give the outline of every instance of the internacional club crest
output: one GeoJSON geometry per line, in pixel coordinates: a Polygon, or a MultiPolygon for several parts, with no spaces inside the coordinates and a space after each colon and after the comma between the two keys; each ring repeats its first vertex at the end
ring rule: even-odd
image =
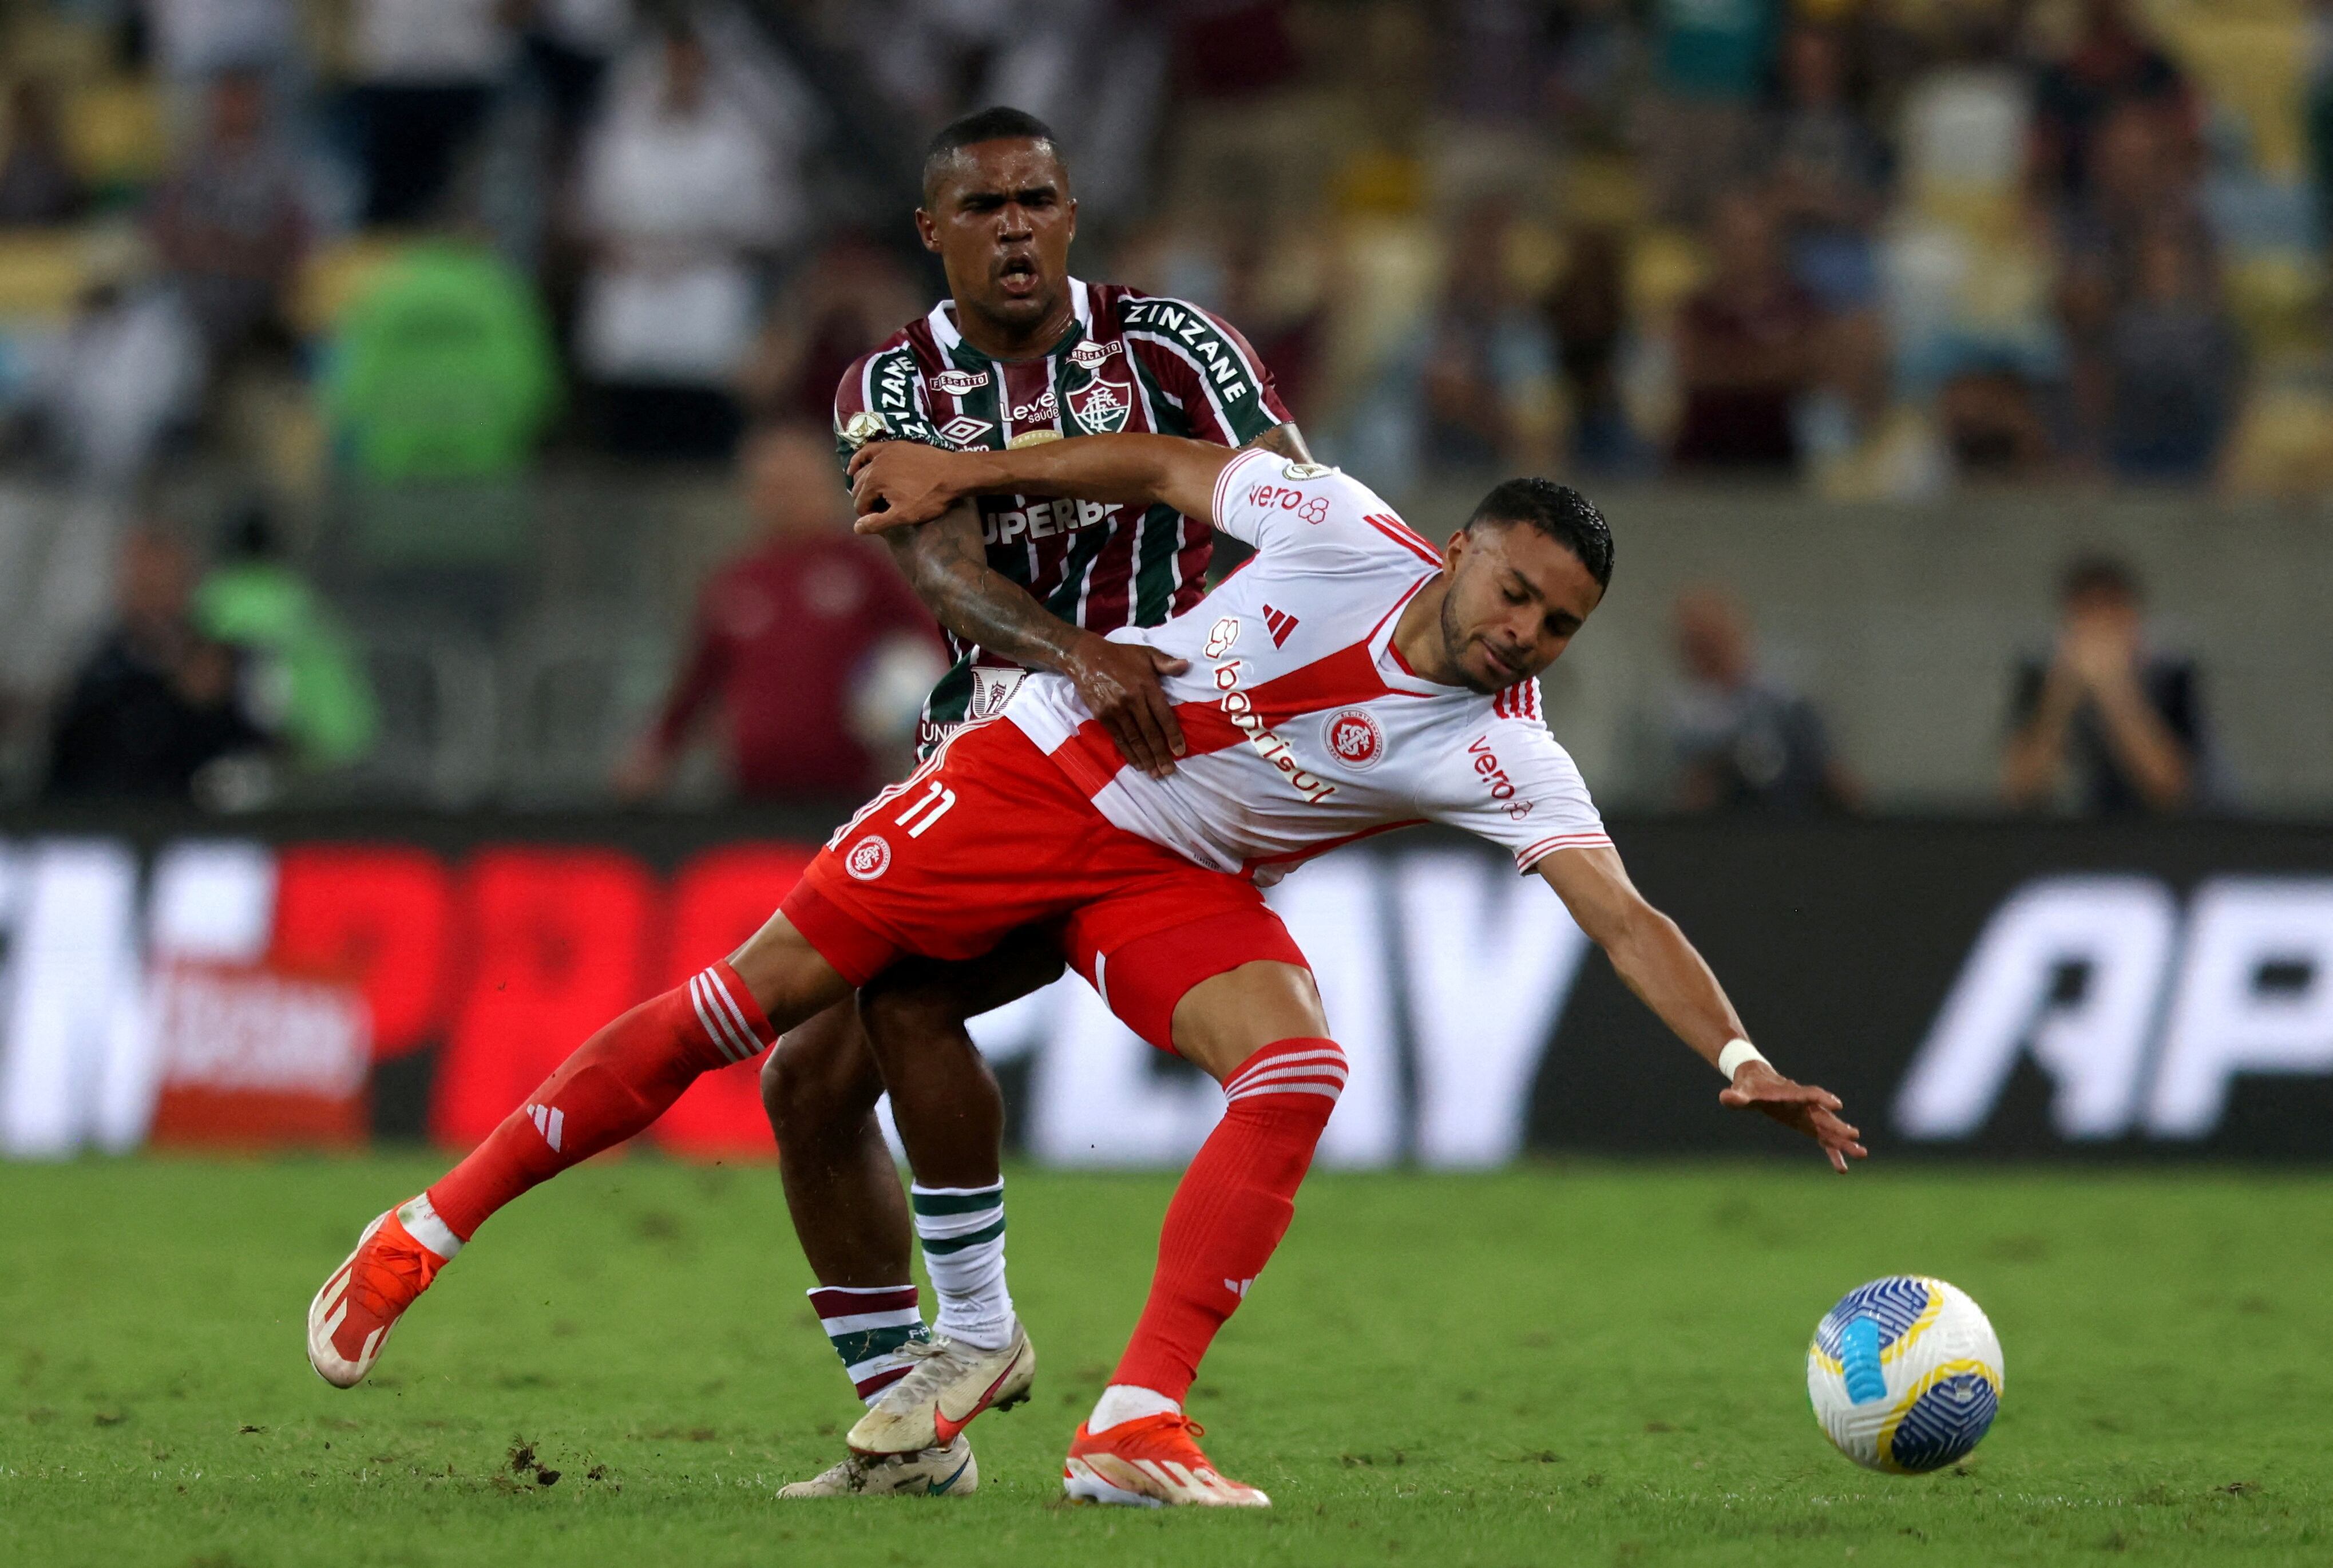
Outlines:
{"type": "Polygon", "coordinates": [[[1367,771],[1383,758],[1386,748],[1385,734],[1378,719],[1365,709],[1350,708],[1333,713],[1326,722],[1324,736],[1330,753],[1347,768],[1367,771]]]}
{"type": "Polygon", "coordinates": [[[892,851],[887,841],[879,835],[869,835],[853,845],[844,857],[844,869],[855,880],[870,881],[883,875],[891,862],[892,851]]]}

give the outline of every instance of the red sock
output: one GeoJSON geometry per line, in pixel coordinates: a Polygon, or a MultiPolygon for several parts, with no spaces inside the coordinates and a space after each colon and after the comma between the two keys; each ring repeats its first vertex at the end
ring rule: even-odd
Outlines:
{"type": "Polygon", "coordinates": [[[1145,1309],[1110,1383],[1147,1389],[1180,1402],[1215,1333],[1237,1306],[1274,1251],[1292,1217],[1294,1196],[1347,1076],[1344,1054],[1332,1040],[1297,1037],[1272,1044],[1255,1054],[1225,1082],[1226,1112],[1186,1169],[1166,1214],[1154,1281],[1145,1309]]]}
{"type": "Polygon", "coordinates": [[[648,1128],[702,1073],[749,1058],[774,1041],[774,1033],[744,984],[725,962],[718,962],[686,983],[631,1009],[589,1038],[514,1111],[426,1194],[439,1217],[464,1242],[487,1217],[532,1187],[648,1128]]]}

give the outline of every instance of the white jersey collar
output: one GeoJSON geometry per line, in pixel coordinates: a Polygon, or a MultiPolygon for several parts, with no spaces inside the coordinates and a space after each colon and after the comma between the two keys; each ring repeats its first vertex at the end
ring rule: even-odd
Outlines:
{"type": "Polygon", "coordinates": [[[1428,570],[1406,590],[1370,636],[1368,648],[1376,671],[1389,688],[1412,695],[1429,697],[1467,696],[1467,688],[1427,680],[1408,669],[1405,661],[1393,646],[1394,636],[1403,610],[1438,572],[1428,570]]]}

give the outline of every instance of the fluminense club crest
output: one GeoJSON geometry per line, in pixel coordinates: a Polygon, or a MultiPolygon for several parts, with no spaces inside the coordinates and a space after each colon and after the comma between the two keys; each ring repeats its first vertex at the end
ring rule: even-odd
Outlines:
{"type": "Polygon", "coordinates": [[[1129,384],[1106,380],[1096,380],[1082,390],[1069,393],[1068,402],[1080,425],[1090,433],[1118,433],[1125,428],[1131,410],[1133,393],[1129,384]]]}

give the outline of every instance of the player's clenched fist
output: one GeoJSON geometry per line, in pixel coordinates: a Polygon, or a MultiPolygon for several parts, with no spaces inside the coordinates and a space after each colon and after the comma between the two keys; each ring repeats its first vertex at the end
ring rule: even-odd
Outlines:
{"type": "Polygon", "coordinates": [[[950,482],[960,457],[916,441],[893,439],[869,444],[854,456],[850,466],[859,533],[870,534],[928,522],[945,514],[964,493],[950,482]]]}

